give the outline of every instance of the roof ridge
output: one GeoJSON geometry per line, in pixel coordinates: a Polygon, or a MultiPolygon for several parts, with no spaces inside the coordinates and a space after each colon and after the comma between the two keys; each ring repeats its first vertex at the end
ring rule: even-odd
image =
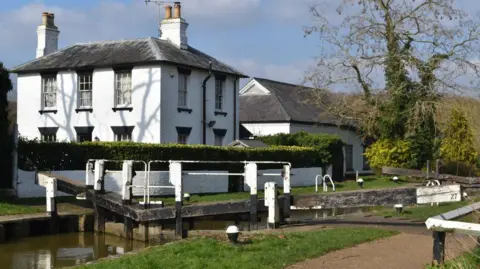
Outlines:
{"type": "Polygon", "coordinates": [[[285,82],[274,80],[265,78],[257,77],[252,78],[254,79],[263,80],[275,83],[287,85],[292,86],[306,88],[312,88],[312,87],[296,84],[285,82]]]}
{"type": "Polygon", "coordinates": [[[153,38],[151,36],[149,39],[148,37],[148,42],[150,46],[150,47],[154,54],[158,61],[163,59],[161,51],[159,47],[158,48],[158,43],[154,42],[153,38]]]}
{"type": "Polygon", "coordinates": [[[78,42],[73,45],[86,45],[99,44],[112,43],[116,43],[132,41],[137,41],[144,40],[146,41],[152,38],[153,37],[137,37],[139,38],[134,38],[110,40],[91,41],[87,42],[78,42]]]}

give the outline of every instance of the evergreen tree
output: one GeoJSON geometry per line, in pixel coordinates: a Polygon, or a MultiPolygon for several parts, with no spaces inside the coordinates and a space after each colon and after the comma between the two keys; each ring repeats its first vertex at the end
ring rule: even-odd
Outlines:
{"type": "Polygon", "coordinates": [[[8,70],[4,67],[2,62],[0,62],[0,163],[2,167],[0,171],[0,186],[8,186],[10,183],[11,168],[12,154],[11,156],[12,148],[12,141],[9,132],[8,107],[8,103],[7,96],[8,92],[12,90],[12,83],[10,79],[8,70]]]}

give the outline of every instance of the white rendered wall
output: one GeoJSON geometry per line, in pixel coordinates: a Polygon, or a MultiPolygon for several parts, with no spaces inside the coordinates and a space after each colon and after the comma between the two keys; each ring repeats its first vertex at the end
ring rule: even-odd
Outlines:
{"type": "MultiPolygon", "coordinates": [[[[203,127],[202,123],[203,117],[203,108],[202,104],[203,92],[202,85],[203,81],[207,75],[207,71],[193,70],[188,77],[187,86],[188,95],[187,100],[187,106],[192,112],[178,112],[178,71],[176,66],[170,65],[163,65],[162,68],[162,120],[163,124],[161,130],[162,143],[177,143],[177,132],[176,127],[192,127],[188,142],[190,144],[203,144],[203,127]]],[[[237,87],[237,92],[234,91],[234,78],[231,76],[227,76],[224,86],[224,103],[223,111],[227,113],[226,116],[214,114],[215,108],[215,77],[213,74],[207,82],[206,101],[206,122],[212,121],[216,121],[215,125],[211,128],[207,126],[206,133],[206,144],[214,144],[214,136],[213,129],[226,129],[227,131],[224,138],[223,145],[227,145],[234,140],[233,128],[234,108],[233,104],[234,94],[237,94],[237,107],[236,105],[237,114],[236,121],[238,126],[239,119],[238,116],[239,102],[238,94],[239,80],[236,81],[237,87]]],[[[238,139],[238,128],[236,128],[237,137],[238,139]]]]}
{"type": "Polygon", "coordinates": [[[132,71],[132,86],[133,90],[132,97],[132,111],[112,111],[114,104],[114,72],[111,68],[95,69],[93,75],[93,113],[87,112],[75,112],[78,100],[77,85],[77,73],[73,71],[64,71],[57,74],[58,91],[57,96],[57,114],[50,113],[40,114],[41,106],[41,74],[18,75],[18,103],[17,120],[20,135],[31,139],[40,137],[38,127],[59,127],[57,134],[57,141],[68,140],[66,141],[76,140],[76,133],[74,127],[94,126],[92,137],[97,137],[102,141],[113,141],[114,135],[111,126],[135,126],[132,133],[132,141],[157,143],[161,142],[160,129],[161,70],[159,66],[151,66],[149,67],[135,67],[132,71]]]}

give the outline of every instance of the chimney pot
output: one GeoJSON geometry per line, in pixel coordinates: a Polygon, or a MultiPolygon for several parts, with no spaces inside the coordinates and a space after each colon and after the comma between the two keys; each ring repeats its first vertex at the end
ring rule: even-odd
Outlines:
{"type": "Polygon", "coordinates": [[[176,18],[181,18],[181,3],[179,2],[174,2],[174,17],[172,18],[178,19],[176,18]]]}
{"type": "Polygon", "coordinates": [[[48,21],[48,19],[49,13],[47,12],[43,12],[42,15],[42,25],[47,25],[48,21]]]}
{"type": "Polygon", "coordinates": [[[165,19],[171,19],[172,17],[172,6],[168,5],[166,5],[165,8],[165,19]]]}

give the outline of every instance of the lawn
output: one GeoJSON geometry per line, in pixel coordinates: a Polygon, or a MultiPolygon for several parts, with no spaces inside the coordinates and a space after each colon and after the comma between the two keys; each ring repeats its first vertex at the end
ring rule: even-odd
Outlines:
{"type": "MultiPolygon", "coordinates": [[[[290,233],[271,235],[254,234],[249,236],[244,244],[236,246],[230,244],[223,239],[205,238],[197,238],[173,243],[162,246],[153,247],[135,254],[128,254],[117,259],[107,260],[91,265],[85,265],[75,268],[92,269],[135,269],[178,268],[201,269],[207,268],[212,269],[220,268],[251,269],[263,268],[268,269],[279,269],[291,264],[323,255],[329,252],[373,240],[397,234],[397,232],[371,228],[340,228],[326,230],[290,233]]],[[[241,236],[240,240],[246,239],[241,236]]]]}
{"type": "MultiPolygon", "coordinates": [[[[239,192],[235,193],[205,194],[191,195],[189,202],[184,203],[186,204],[220,202],[244,200],[249,199],[249,192],[239,192]]],[[[393,182],[390,177],[380,176],[366,176],[361,178],[364,180],[364,189],[376,189],[400,187],[408,186],[409,184],[404,178],[400,178],[398,183],[393,182]]],[[[355,181],[349,180],[351,181],[339,182],[335,183],[336,190],[337,192],[359,190],[361,189],[355,181]]],[[[292,187],[291,192],[292,195],[307,194],[315,194],[315,186],[309,186],[307,187],[292,187]]],[[[163,201],[165,205],[170,205],[174,204],[174,197],[163,197],[161,198],[150,198],[153,200],[159,200],[163,201]]],[[[323,194],[323,187],[319,184],[318,188],[319,194],[323,194]]],[[[262,199],[264,195],[263,191],[258,191],[258,197],[262,199]]],[[[326,194],[332,193],[332,189],[330,184],[328,184],[328,191],[326,194]]],[[[279,188],[279,192],[283,194],[283,188],[279,188]]],[[[138,200],[144,199],[141,196],[138,200]]]]}
{"type": "MultiPolygon", "coordinates": [[[[443,203],[436,206],[434,203],[434,206],[427,205],[413,206],[405,207],[402,213],[396,213],[394,209],[379,209],[372,212],[376,215],[387,217],[396,217],[407,218],[413,220],[422,221],[426,221],[430,217],[432,217],[467,205],[475,202],[471,200],[465,200],[465,201],[450,203],[443,203]]],[[[463,221],[472,222],[472,215],[468,215],[456,220],[463,221]]],[[[478,199],[475,200],[478,201],[478,199]]]]}
{"type": "MultiPolygon", "coordinates": [[[[36,197],[34,198],[6,199],[6,198],[0,200],[0,216],[11,215],[27,214],[44,213],[46,212],[46,197],[36,197]]],[[[57,209],[60,213],[62,211],[74,213],[73,212],[85,211],[87,207],[83,201],[78,201],[75,197],[71,196],[62,196],[56,198],[57,202],[57,209]]]]}

